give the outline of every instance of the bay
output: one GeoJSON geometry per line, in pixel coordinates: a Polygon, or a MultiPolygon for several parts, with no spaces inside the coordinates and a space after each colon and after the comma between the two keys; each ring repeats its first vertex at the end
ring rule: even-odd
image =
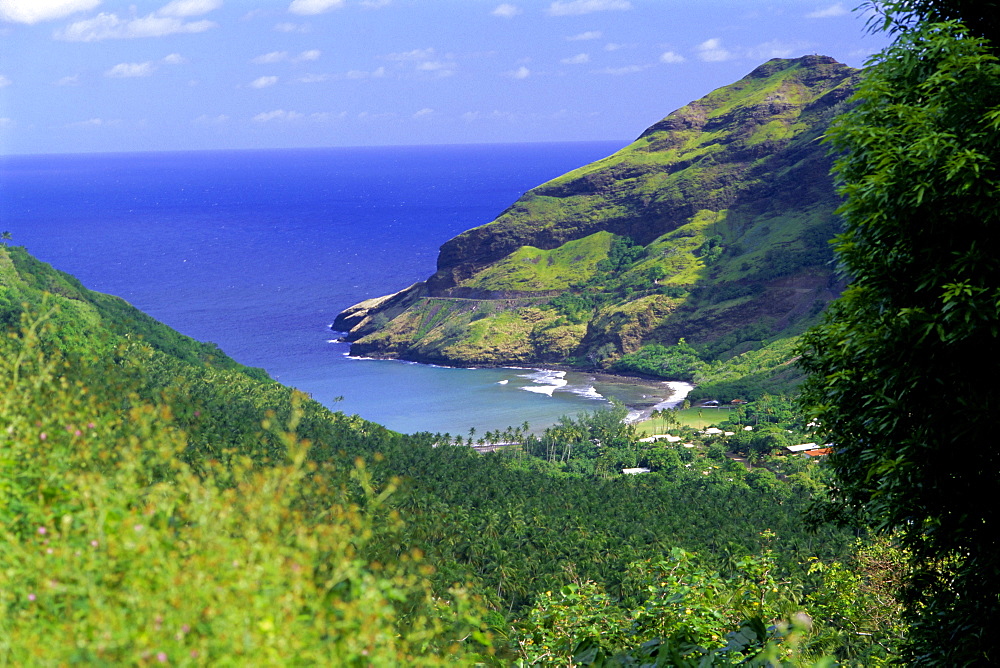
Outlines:
{"type": "Polygon", "coordinates": [[[601,407],[611,395],[632,401],[662,391],[662,384],[610,383],[572,372],[560,377],[525,369],[454,369],[387,361],[349,359],[346,344],[334,342],[329,325],[341,309],[367,298],[397,291],[433,273],[439,245],[461,231],[489,222],[527,190],[565,172],[611,154],[626,142],[584,142],[576,143],[340,148],[158,153],[0,156],[0,227],[39,258],[78,277],[89,288],[117,295],[188,336],[213,342],[242,363],[265,368],[276,380],[301,389],[331,408],[357,414],[400,431],[465,432],[474,427],[481,432],[529,422],[534,431],[554,423],[559,416],[601,407]]]}

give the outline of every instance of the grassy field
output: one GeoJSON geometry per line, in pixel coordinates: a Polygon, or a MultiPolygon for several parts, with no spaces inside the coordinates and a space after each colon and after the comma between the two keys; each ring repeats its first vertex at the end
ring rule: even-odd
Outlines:
{"type": "MultiPolygon", "coordinates": [[[[682,425],[698,429],[703,429],[726,420],[728,416],[728,408],[692,408],[678,411],[677,416],[682,425]]],[[[662,434],[668,430],[663,420],[647,420],[636,425],[637,431],[643,436],[655,434],[662,434]]]]}

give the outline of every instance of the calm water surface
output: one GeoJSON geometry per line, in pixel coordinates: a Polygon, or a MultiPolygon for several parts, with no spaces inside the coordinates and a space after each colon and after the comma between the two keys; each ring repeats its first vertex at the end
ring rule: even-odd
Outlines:
{"type": "Polygon", "coordinates": [[[265,368],[277,380],[304,390],[328,406],[371,419],[397,430],[463,433],[473,426],[480,432],[528,422],[536,429],[553,423],[561,415],[604,406],[609,395],[629,400],[659,389],[599,384],[586,375],[498,369],[452,369],[397,362],[349,359],[346,344],[333,343],[329,325],[340,310],[364,299],[397,291],[432,274],[439,245],[459,232],[490,221],[528,188],[614,152],[626,142],[579,143],[34,156],[0,156],[0,226],[38,257],[76,276],[91,289],[116,294],[185,334],[213,342],[242,363],[265,368]]]}

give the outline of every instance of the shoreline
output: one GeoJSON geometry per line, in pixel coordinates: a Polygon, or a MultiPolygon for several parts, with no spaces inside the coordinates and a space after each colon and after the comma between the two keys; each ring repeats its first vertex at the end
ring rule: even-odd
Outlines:
{"type": "MultiPolygon", "coordinates": [[[[652,411],[679,406],[695,385],[683,381],[671,380],[638,374],[628,375],[598,370],[583,369],[558,363],[546,364],[523,363],[525,365],[482,363],[478,364],[408,359],[397,357],[351,356],[347,354],[348,359],[358,360],[399,362],[406,364],[418,364],[431,367],[461,369],[491,369],[519,371],[572,373],[588,377],[591,384],[625,388],[648,389],[648,392],[626,400],[618,399],[629,411],[625,421],[629,423],[637,423],[648,420],[652,411]]],[[[614,397],[608,397],[605,393],[595,389],[608,404],[614,397]]]]}

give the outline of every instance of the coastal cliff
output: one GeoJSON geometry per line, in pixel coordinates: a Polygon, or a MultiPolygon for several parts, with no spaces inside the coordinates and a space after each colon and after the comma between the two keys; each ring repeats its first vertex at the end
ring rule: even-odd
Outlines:
{"type": "Polygon", "coordinates": [[[442,245],[435,275],[396,294],[363,302],[342,312],[332,327],[347,334],[353,354],[456,364],[561,364],[629,371],[629,361],[652,346],[694,345],[704,365],[763,347],[801,331],[837,293],[828,242],[840,229],[835,210],[839,203],[830,174],[831,160],[820,138],[852,94],[859,71],[822,56],[770,60],[741,79],[671,113],[617,153],[529,190],[493,221],[460,234],[442,245]]]}

